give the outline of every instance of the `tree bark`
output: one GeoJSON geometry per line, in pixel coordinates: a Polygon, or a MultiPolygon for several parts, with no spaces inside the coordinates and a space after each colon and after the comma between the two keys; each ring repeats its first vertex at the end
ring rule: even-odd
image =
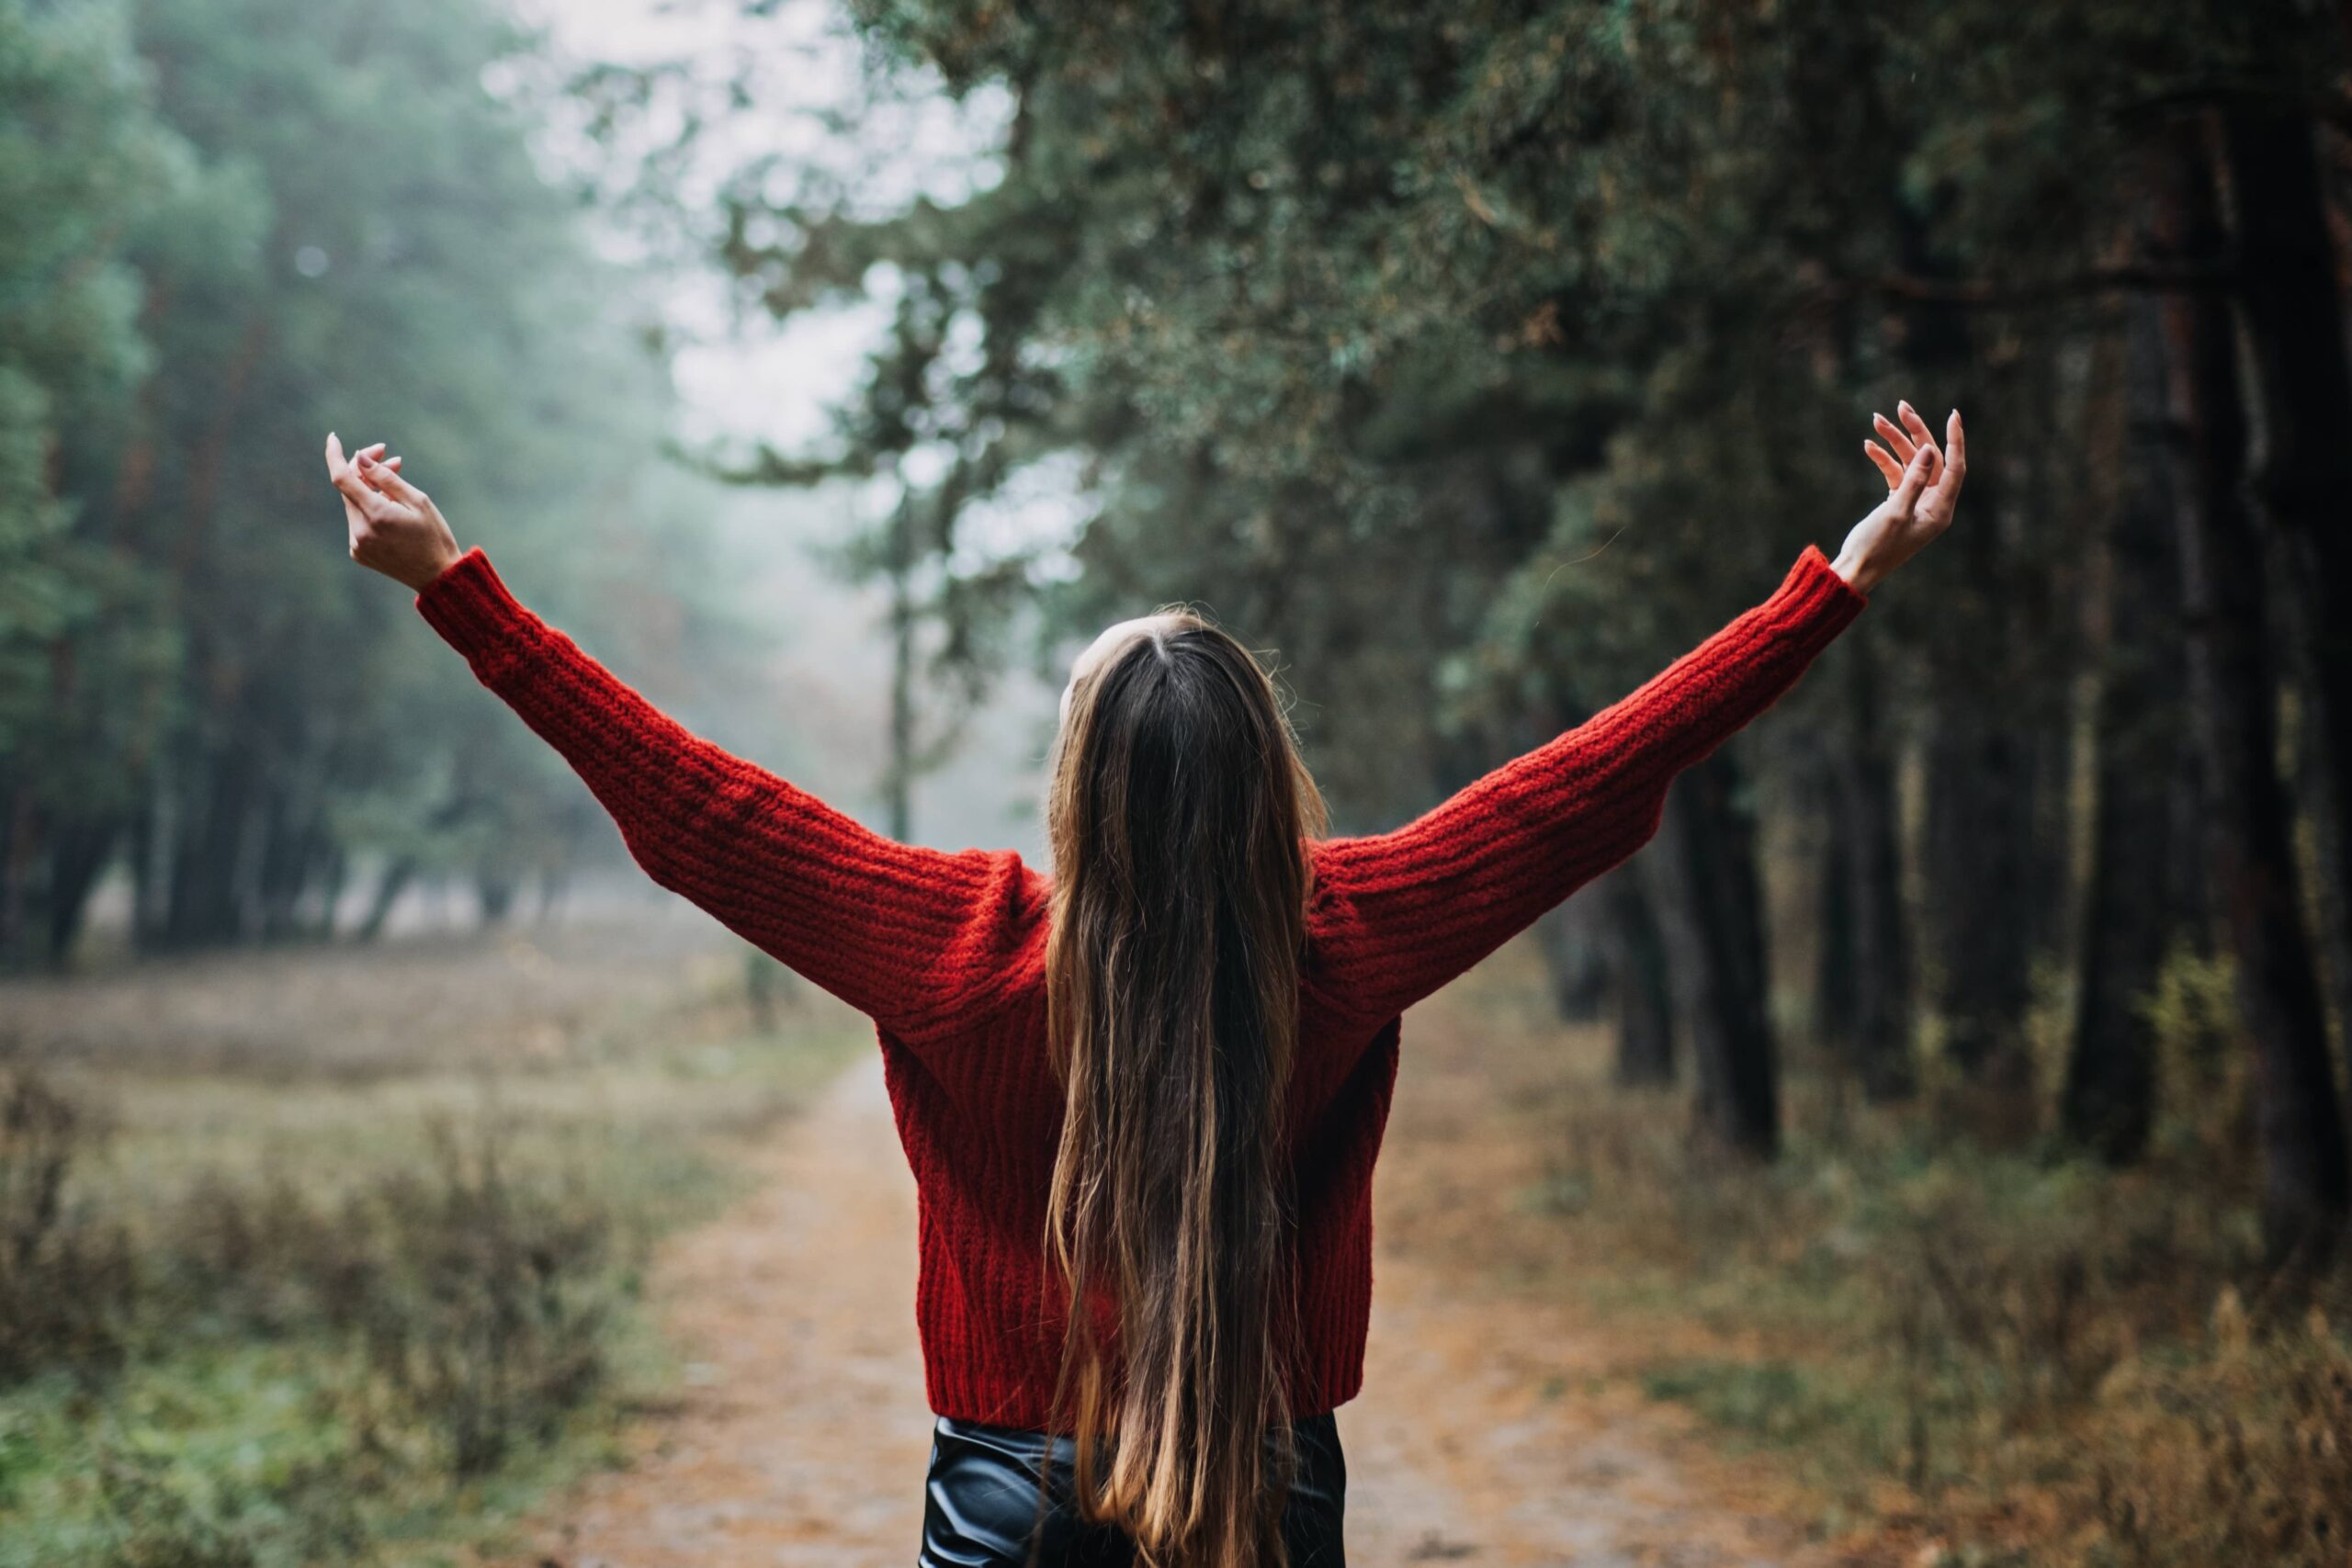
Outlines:
{"type": "Polygon", "coordinates": [[[391,860],[381,871],[371,897],[369,907],[354,933],[354,940],[360,942],[372,942],[380,937],[400,897],[412,883],[420,868],[413,857],[401,856],[391,860]]]}
{"type": "Polygon", "coordinates": [[[2330,236],[2323,174],[2309,118],[2242,104],[2222,120],[2241,288],[2236,298],[2253,377],[2251,396],[2259,418],[2252,488],[2290,566],[2290,625],[2298,654],[2290,666],[2307,705],[2300,769],[2320,859],[2320,908],[2339,1027],[2352,1030],[2352,841],[2345,828],[2352,819],[2352,619],[2343,612],[2352,589],[2352,364],[2347,362],[2337,256],[2330,236]]]}
{"type": "Polygon", "coordinates": [[[1850,994],[1846,1006],[1849,1031],[1847,1057],[1869,1100],[1881,1104],[1907,1098],[1917,1090],[1917,1075],[1913,1050],[1912,932],[1901,886],[1901,849],[1893,739],[1886,733],[1876,660],[1866,645],[1843,659],[1850,728],[1832,763],[1832,790],[1837,810],[1831,831],[1840,842],[1850,932],[1850,994]]]}
{"type": "MultiPolygon", "coordinates": [[[[1951,576],[1934,685],[1939,695],[1928,738],[1928,785],[1921,860],[1928,897],[1924,921],[1929,951],[1939,959],[1930,999],[1945,1028],[1943,1055],[1957,1067],[1971,1097],[1984,1101],[1984,1131],[2012,1136],[2030,1116],[2031,1073],[2023,1036],[2037,915],[2031,910],[2036,840],[2034,744],[2016,704],[2029,640],[2005,514],[2016,488],[1998,461],[1984,461],[1970,475],[1971,525],[1955,532],[1939,561],[1951,576]]],[[[1981,371],[1977,330],[1964,299],[1931,290],[1913,299],[1903,311],[1902,361],[1967,384],[1981,371]]],[[[1931,244],[1926,213],[1905,204],[1894,218],[1898,255],[1912,276],[1948,280],[1954,264],[1931,244]]]]}
{"type": "Polygon", "coordinates": [[[912,790],[915,767],[914,705],[916,606],[914,603],[912,575],[916,564],[915,515],[910,492],[901,498],[891,522],[888,575],[890,592],[889,622],[892,638],[888,771],[885,783],[888,836],[904,841],[912,836],[912,790]]]}
{"type": "Polygon", "coordinates": [[[509,919],[521,888],[519,877],[506,872],[478,868],[473,878],[482,927],[491,928],[502,925],[509,919]]]}
{"type": "MultiPolygon", "coordinates": [[[[1817,950],[1814,979],[1813,1031],[1818,1042],[1842,1069],[1851,1068],[1857,1038],[1860,981],[1854,897],[1853,848],[1843,828],[1842,795],[1834,779],[1826,781],[1815,894],[1817,950]]],[[[1839,766],[1833,761],[1828,771],[1834,775],[1839,766]]]]}
{"type": "Polygon", "coordinates": [[[1990,693],[1950,700],[1938,714],[1930,745],[1928,855],[1941,975],[1935,1003],[1945,1027],[1944,1050],[1971,1089],[2004,1105],[1984,1131],[2013,1134],[2030,1102],[2031,1066],[2023,1037],[2030,990],[2030,923],[2023,912],[2030,896],[2031,792],[2034,780],[2029,739],[1990,693]]]}
{"type": "Polygon", "coordinates": [[[20,778],[7,793],[7,806],[0,814],[0,972],[17,967],[26,962],[26,935],[32,902],[33,869],[40,855],[42,836],[31,780],[20,778]]]}
{"type": "Polygon", "coordinates": [[[230,944],[247,933],[247,891],[254,855],[259,763],[250,748],[232,743],[202,749],[179,773],[182,787],[176,852],[172,858],[162,945],[174,952],[230,944]]]}
{"type": "MultiPolygon", "coordinates": [[[[2345,320],[2312,126],[2307,116],[2244,105],[2223,115],[2222,140],[2234,208],[2234,234],[2241,284],[2235,299],[2246,342],[2260,440],[2253,466],[2253,491],[2290,552],[2302,604],[2297,628],[2309,642],[2309,663],[2318,688],[2317,725],[2336,820],[2352,820],[2352,616],[2344,612],[2352,600],[2352,363],[2347,363],[2345,320]]],[[[2326,873],[2341,886],[2352,886],[2352,846],[2339,841],[2326,873]]]]}
{"type": "Polygon", "coordinates": [[[1589,1022],[1599,1018],[1612,988],[1612,974],[1607,953],[1605,897],[1596,888],[1563,903],[1542,919],[1535,928],[1555,1010],[1564,1021],[1589,1022]]]}
{"type": "MultiPolygon", "coordinates": [[[[2352,1187],[2312,948],[2305,924],[2288,829],[2288,803],[2277,770],[2275,691],[2258,536],[2243,494],[2248,445],[2231,324],[2226,310],[2201,298],[2176,294],[2158,302],[2167,357],[2167,453],[2177,512],[2190,697],[2204,776],[2211,883],[2235,958],[2240,1008],[2256,1055],[2257,1126],[2264,1164],[2263,1219],[2266,1247],[2274,1262],[2316,1265],[2338,1241],[2352,1187]]],[[[2195,259],[2225,250],[2212,167],[2200,124],[2182,123],[2150,157],[2150,243],[2158,254],[2195,259]]]]}
{"type": "Polygon", "coordinates": [[[1600,913],[1600,944],[1613,999],[1618,1033],[1615,1064],[1616,1082],[1626,1087],[1659,1087],[1672,1084],[1677,1075],[1674,1032],[1675,1023],[1666,938],[1638,862],[1616,868],[1594,890],[1600,913]]]}
{"type": "Polygon", "coordinates": [[[2134,1161],[2144,1152],[2154,1117],[2158,1077],[2152,1030],[2140,1010],[2183,923],[2165,867],[2196,847],[2174,843],[2172,791],[2179,734],[2186,719],[2178,639],[2180,576],[2167,477],[2159,448],[2165,431],[2165,348],[2157,305],[2142,299],[2128,307],[2122,376],[2126,434],[2123,487],[2108,529],[2105,666],[2096,713],[2090,869],[2085,896],[2077,1005],[2060,1114],[2069,1141],[2116,1165],[2134,1161]]]}
{"type": "Polygon", "coordinates": [[[1729,754],[1721,752],[1681,775],[1668,794],[1669,845],[1677,964],[1682,970],[1696,1077],[1696,1130],[1701,1139],[1753,1159],[1772,1159],[1779,1147],[1778,1052],[1767,1006],[1762,903],[1756,858],[1754,820],[1739,768],[1729,754]]]}
{"type": "Polygon", "coordinates": [[[61,829],[52,838],[45,916],[46,963],[53,969],[66,967],[84,928],[89,900],[120,836],[122,824],[116,818],[98,822],[76,824],[61,829]]]}

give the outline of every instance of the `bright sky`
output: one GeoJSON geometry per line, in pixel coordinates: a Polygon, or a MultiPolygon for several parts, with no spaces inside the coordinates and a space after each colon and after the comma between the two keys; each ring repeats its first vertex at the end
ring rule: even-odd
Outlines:
{"type": "MultiPolygon", "coordinates": [[[[563,52],[579,60],[643,65],[683,64],[690,79],[708,88],[745,72],[757,112],[728,116],[686,179],[687,200],[716,191],[719,180],[764,155],[779,160],[774,185],[787,190],[802,180],[839,181],[854,207],[881,213],[900,209],[921,192],[950,200],[997,174],[990,152],[1006,112],[1001,96],[983,94],[962,105],[920,81],[904,82],[897,93],[876,93],[858,44],[834,0],[785,0],[769,17],[748,17],[740,0],[514,0],[524,17],[547,28],[563,52]]],[[[869,299],[860,306],[803,314],[786,330],[729,321],[726,293],[715,278],[687,279],[668,301],[674,321],[695,344],[678,355],[677,374],[693,434],[755,435],[786,448],[803,448],[826,435],[825,410],[853,389],[866,352],[888,320],[889,279],[869,277],[869,299]]]]}
{"type": "MultiPolygon", "coordinates": [[[[720,180],[764,155],[777,158],[776,183],[831,179],[859,209],[888,213],[924,193],[951,201],[997,176],[991,156],[1008,107],[1000,94],[959,105],[919,81],[877,93],[835,0],[784,0],[771,18],[745,17],[741,0],[513,0],[572,61],[684,66],[687,79],[707,88],[746,73],[757,112],[729,115],[684,180],[685,201],[710,209],[720,180]]],[[[718,521],[746,563],[745,590],[779,615],[783,644],[773,671],[788,755],[764,756],[828,798],[874,822],[883,753],[888,662],[876,591],[848,592],[813,570],[801,546],[886,514],[893,498],[877,485],[862,495],[732,493],[718,521]]],[[[828,408],[851,394],[890,316],[890,277],[869,276],[865,301],[800,315],[780,331],[761,313],[732,320],[725,283],[707,268],[683,267],[662,305],[687,344],[674,359],[687,440],[743,436],[801,451],[826,441],[828,408]]],[[[1038,856],[1037,767],[1057,691],[1014,672],[968,729],[956,758],[916,788],[916,838],[946,847],[1010,845],[1038,856]]],[[[967,513],[961,533],[983,554],[1071,536],[1084,509],[1072,461],[1046,461],[1015,477],[1002,499],[967,513]]],[[[761,745],[752,725],[738,743],[761,745]]]]}

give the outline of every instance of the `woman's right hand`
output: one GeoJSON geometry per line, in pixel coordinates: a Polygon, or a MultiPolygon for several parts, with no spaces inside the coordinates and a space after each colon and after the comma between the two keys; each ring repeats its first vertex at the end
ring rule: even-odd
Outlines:
{"type": "Polygon", "coordinates": [[[381,458],[382,444],[366,447],[347,460],[337,436],[331,432],[326,440],[325,454],[330,479],[342,496],[347,521],[351,559],[419,592],[462,555],[447,521],[428,496],[400,475],[401,457],[381,458]]]}
{"type": "Polygon", "coordinates": [[[1902,424],[1874,414],[1874,428],[1886,444],[1866,440],[1864,450],[1890,486],[1887,501],[1854,526],[1832,567],[1855,589],[1865,595],[1951,524],[1965,475],[1964,432],[1957,410],[1948,416],[1946,451],[1938,447],[1928,426],[1907,401],[1897,403],[1902,424]]]}

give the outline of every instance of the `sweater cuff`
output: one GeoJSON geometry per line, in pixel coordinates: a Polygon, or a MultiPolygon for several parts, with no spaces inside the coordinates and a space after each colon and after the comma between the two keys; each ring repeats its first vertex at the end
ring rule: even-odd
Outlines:
{"type": "Polygon", "coordinates": [[[532,615],[507,590],[481,547],[471,548],[426,584],[415,598],[416,607],[427,622],[449,644],[470,660],[513,639],[526,626],[532,615]]]}
{"type": "Polygon", "coordinates": [[[1868,598],[1839,575],[1816,544],[1807,544],[1770,601],[1774,607],[1805,621],[1826,621],[1833,633],[1849,624],[1868,604],[1868,598]]]}

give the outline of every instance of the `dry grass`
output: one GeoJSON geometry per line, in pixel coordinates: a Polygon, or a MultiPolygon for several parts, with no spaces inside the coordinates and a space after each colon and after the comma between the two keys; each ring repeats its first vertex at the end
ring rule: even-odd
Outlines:
{"type": "Polygon", "coordinates": [[[1794,1485],[1789,1506],[1867,1561],[2159,1565],[2242,1562],[2343,1567],[2352,1477],[2352,1280],[2342,1275],[2290,1294],[2268,1285],[2260,1268],[2243,1082],[2211,973],[2177,971],[2158,1002],[2172,1088],[2154,1154],[2142,1168],[2119,1173],[2067,1157],[2044,1142],[1996,1149],[1938,1129],[1931,1111],[1867,1110],[1799,1061],[1791,1077],[1790,1151],[1768,1172],[1696,1156],[1679,1097],[1623,1094],[1606,1087],[1605,1037],[1548,1021],[1527,954],[1511,954],[1469,985],[1498,1075],[1521,1077],[1519,1131],[1550,1152],[1530,1208],[1550,1219],[1541,1277],[1598,1303],[1647,1388],[1702,1413],[1740,1445],[1778,1454],[1794,1485]]]}
{"type": "Polygon", "coordinates": [[[857,1020],[805,989],[768,1002],[775,1030],[754,1029],[739,953],[708,939],[619,962],[607,934],[504,938],[473,952],[390,950],[377,965],[344,952],[315,954],[334,983],[281,985],[299,957],[209,960],[168,970],[217,1018],[243,1007],[254,1049],[175,1057],[169,1036],[179,1017],[157,972],[136,971],[45,994],[38,1043],[0,1063],[0,1566],[85,1562],[107,1568],[266,1568],[318,1561],[372,1562],[476,1530],[603,1450],[625,1412],[667,1375],[636,1307],[650,1244],[731,1191],[733,1158],[869,1037],[857,1020]],[[400,1051],[379,1023],[401,1015],[428,969],[439,1030],[400,1051]],[[513,1006],[517,975],[527,997],[566,997],[569,974],[594,1005],[532,1017],[513,1006]],[[290,1054],[304,1028],[326,1043],[315,1061],[290,1054]],[[151,1034],[113,1033],[143,1015],[151,1034]]]}

